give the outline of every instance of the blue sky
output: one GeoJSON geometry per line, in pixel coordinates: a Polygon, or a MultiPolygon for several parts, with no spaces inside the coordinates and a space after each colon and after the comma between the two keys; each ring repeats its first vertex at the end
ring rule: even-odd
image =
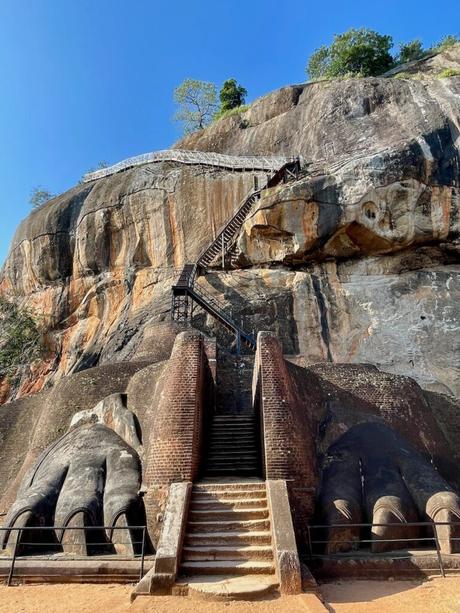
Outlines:
{"type": "Polygon", "coordinates": [[[384,3],[364,1],[248,0],[218,1],[198,0],[0,0],[0,265],[4,260],[16,225],[30,212],[29,195],[34,186],[41,185],[58,194],[73,185],[87,169],[103,160],[114,163],[129,156],[169,147],[181,134],[171,119],[174,113],[172,94],[175,87],[188,77],[215,82],[219,86],[226,78],[234,77],[248,89],[248,102],[280,86],[304,81],[307,57],[321,44],[330,42],[333,35],[349,28],[365,26],[393,36],[396,43],[420,37],[427,46],[448,33],[458,33],[460,21],[460,3],[456,0],[432,2],[427,0],[388,0],[384,3]]]}

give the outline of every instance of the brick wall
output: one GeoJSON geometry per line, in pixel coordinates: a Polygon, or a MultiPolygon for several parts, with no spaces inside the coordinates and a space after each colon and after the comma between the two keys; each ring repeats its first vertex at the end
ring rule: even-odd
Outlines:
{"type": "Polygon", "coordinates": [[[312,426],[314,422],[312,413],[316,408],[318,390],[313,376],[310,397],[301,395],[296,382],[296,366],[288,363],[284,359],[281,347],[275,336],[267,332],[260,332],[258,336],[253,385],[253,393],[261,424],[264,475],[266,479],[282,479],[287,481],[295,529],[300,545],[305,542],[306,525],[314,510],[317,481],[315,433],[312,426]]]}
{"type": "MultiPolygon", "coordinates": [[[[183,481],[194,481],[198,476],[200,465],[204,415],[209,408],[208,398],[212,397],[212,375],[209,367],[205,343],[201,334],[195,331],[187,331],[177,335],[159,392],[155,394],[155,399],[158,403],[152,412],[153,425],[147,444],[144,466],[144,482],[148,488],[145,501],[149,531],[154,543],[158,537],[168,490],[171,483],[183,481]]],[[[208,353],[212,354],[212,345],[208,344],[208,353]]]]}

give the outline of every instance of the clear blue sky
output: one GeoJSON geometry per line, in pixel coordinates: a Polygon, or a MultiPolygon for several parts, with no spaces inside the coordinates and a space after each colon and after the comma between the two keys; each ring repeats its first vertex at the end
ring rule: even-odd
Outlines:
{"type": "Polygon", "coordinates": [[[419,36],[427,46],[447,33],[458,33],[460,26],[460,2],[456,0],[390,0],[372,3],[368,1],[246,0],[0,0],[0,265],[4,259],[15,228],[30,209],[28,202],[31,187],[43,185],[56,194],[64,191],[75,183],[86,170],[102,159],[114,163],[129,156],[168,147],[179,137],[179,128],[170,121],[174,112],[172,90],[186,77],[212,81],[219,85],[227,78],[234,77],[247,88],[249,101],[280,86],[304,81],[306,60],[313,50],[347,28],[365,26],[393,36],[396,43],[419,36]]]}

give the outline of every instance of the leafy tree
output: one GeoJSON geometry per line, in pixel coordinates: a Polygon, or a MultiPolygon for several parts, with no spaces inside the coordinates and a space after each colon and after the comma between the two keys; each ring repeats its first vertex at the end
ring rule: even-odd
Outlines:
{"type": "Polygon", "coordinates": [[[245,98],[247,94],[247,90],[242,86],[237,84],[236,80],[232,78],[225,81],[220,91],[220,104],[221,102],[220,111],[221,113],[245,105],[245,98]]]}
{"type": "Polygon", "coordinates": [[[0,377],[9,376],[14,375],[18,368],[30,364],[42,354],[43,350],[43,345],[42,334],[35,318],[30,310],[20,307],[16,302],[8,300],[4,297],[0,295],[0,377]]]}
{"type": "Polygon", "coordinates": [[[308,62],[307,69],[307,73],[311,79],[318,79],[325,78],[327,74],[330,63],[330,52],[327,46],[323,45],[312,54],[308,62]]]}
{"type": "Polygon", "coordinates": [[[32,189],[30,196],[29,202],[33,208],[37,208],[44,204],[54,197],[56,196],[45,188],[41,186],[37,186],[32,189]]]}
{"type": "Polygon", "coordinates": [[[216,86],[212,83],[191,79],[186,79],[174,92],[174,100],[179,107],[175,115],[175,120],[183,123],[185,133],[188,134],[200,129],[205,128],[212,120],[213,116],[217,109],[217,93],[216,86]]]}
{"type": "Polygon", "coordinates": [[[426,53],[420,40],[421,39],[416,39],[407,43],[400,43],[400,49],[398,59],[400,63],[404,63],[416,60],[422,58],[426,53]]]}
{"type": "Polygon", "coordinates": [[[393,43],[392,36],[382,35],[372,30],[362,29],[351,29],[341,35],[335,35],[333,42],[329,47],[325,46],[321,47],[310,57],[307,67],[307,73],[311,79],[332,78],[351,75],[370,76],[379,75],[391,68],[394,62],[390,52],[393,43]]]}

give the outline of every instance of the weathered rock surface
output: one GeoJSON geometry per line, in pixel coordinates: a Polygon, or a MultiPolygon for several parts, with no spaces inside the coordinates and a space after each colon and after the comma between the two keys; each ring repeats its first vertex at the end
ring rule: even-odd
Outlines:
{"type": "MultiPolygon", "coordinates": [[[[247,220],[234,246],[234,262],[245,269],[209,275],[199,282],[213,286],[249,330],[271,329],[278,332],[288,353],[301,353],[307,364],[319,360],[370,362],[385,370],[415,377],[425,389],[458,396],[460,390],[458,338],[459,270],[459,191],[460,77],[446,79],[406,80],[386,78],[313,83],[283,88],[256,101],[245,114],[222,120],[180,142],[179,147],[236,154],[269,154],[300,155],[308,162],[298,180],[267,191],[247,220]]],[[[170,302],[169,291],[175,268],[195,259],[253,186],[253,173],[165,163],[138,167],[72,189],[31,214],[19,227],[0,277],[1,292],[13,292],[44,315],[49,325],[48,342],[53,352],[15,391],[3,385],[3,399],[36,391],[68,374],[93,366],[138,358],[144,337],[159,351],[175,333],[168,325],[170,302]]],[[[195,326],[222,334],[211,321],[197,313],[195,326]]],[[[457,62],[455,53],[451,49],[448,62],[457,62]]]]}

